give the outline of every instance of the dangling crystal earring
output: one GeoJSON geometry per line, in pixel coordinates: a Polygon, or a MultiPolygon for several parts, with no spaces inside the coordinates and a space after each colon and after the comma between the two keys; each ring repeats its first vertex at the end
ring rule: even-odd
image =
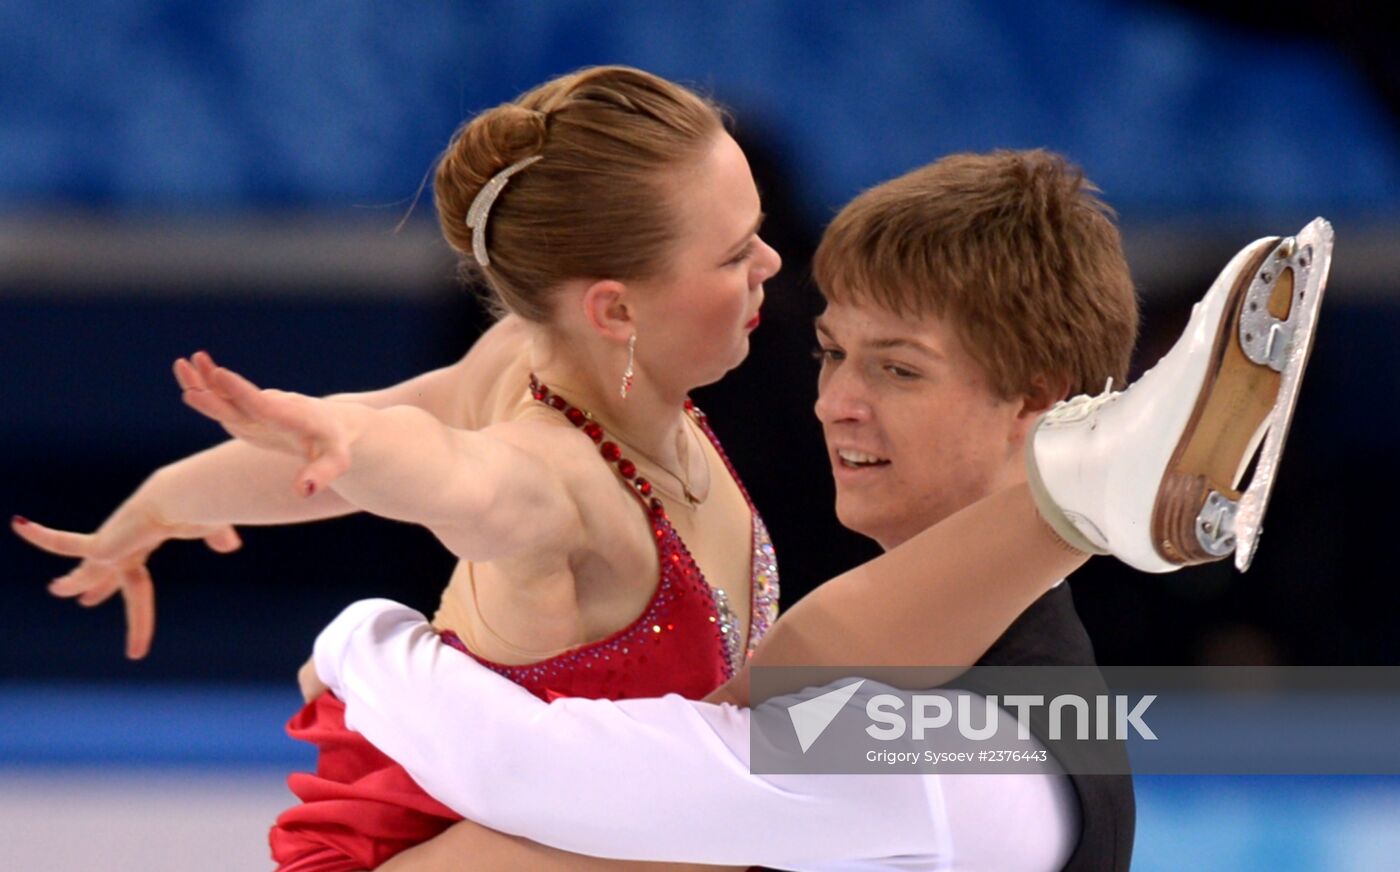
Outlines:
{"type": "Polygon", "coordinates": [[[635,357],[636,335],[635,333],[630,336],[628,343],[628,361],[622,379],[620,387],[620,396],[624,399],[626,399],[634,381],[634,369],[635,357]]]}

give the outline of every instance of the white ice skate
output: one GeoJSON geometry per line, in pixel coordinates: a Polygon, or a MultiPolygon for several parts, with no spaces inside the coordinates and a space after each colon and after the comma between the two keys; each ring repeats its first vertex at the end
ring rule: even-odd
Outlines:
{"type": "Polygon", "coordinates": [[[1235,565],[1243,572],[1251,562],[1312,343],[1331,258],[1334,234],[1329,223],[1318,217],[1295,237],[1258,239],[1234,257],[1195,308],[1181,338],[1157,364],[1124,391],[1077,397],[1058,405],[1040,419],[1028,445],[1028,468],[1040,510],[1065,540],[1085,550],[1108,553],[1143,571],[1162,572],[1235,554],[1235,565]],[[1257,452],[1253,475],[1242,494],[1237,488],[1257,452]]]}

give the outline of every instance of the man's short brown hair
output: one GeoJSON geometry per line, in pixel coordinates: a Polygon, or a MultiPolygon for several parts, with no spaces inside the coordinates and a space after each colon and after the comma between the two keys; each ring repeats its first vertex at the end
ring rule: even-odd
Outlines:
{"type": "Polygon", "coordinates": [[[1125,381],[1138,323],[1137,302],[1112,211],[1097,195],[1100,190],[1062,157],[1043,150],[952,155],[864,192],[840,212],[824,234],[813,263],[816,280],[828,302],[874,304],[905,317],[937,316],[950,322],[999,395],[1009,398],[1034,392],[1037,377],[1067,382],[1070,394],[1100,392],[1110,376],[1120,385],[1125,381]]]}

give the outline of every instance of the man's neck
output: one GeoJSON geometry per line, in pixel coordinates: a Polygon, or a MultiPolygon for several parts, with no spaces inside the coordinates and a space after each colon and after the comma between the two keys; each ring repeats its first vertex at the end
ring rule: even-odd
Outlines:
{"type": "Polygon", "coordinates": [[[1018,452],[1014,461],[1008,464],[1003,475],[997,480],[996,485],[975,500],[946,515],[929,520],[910,518],[911,523],[899,525],[897,529],[882,533],[871,533],[861,530],[851,529],[874,540],[886,552],[895,549],[924,530],[937,525],[949,517],[994,493],[1027,482],[1024,464],[1018,452]]]}

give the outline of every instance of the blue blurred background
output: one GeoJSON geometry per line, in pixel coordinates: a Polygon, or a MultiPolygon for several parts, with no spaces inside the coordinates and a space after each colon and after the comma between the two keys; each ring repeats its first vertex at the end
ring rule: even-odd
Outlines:
{"type": "MultiPolygon", "coordinates": [[[[262,383],[315,394],[382,386],[458,358],[487,319],[459,285],[420,183],[463,118],[580,65],[626,62],[698,87],[730,107],[764,193],[770,233],[789,266],[774,283],[749,363],[699,396],[774,530],[788,601],[874,551],[835,523],[812,406],[810,253],[827,219],[859,190],[953,151],[1046,146],[1078,162],[1118,211],[1145,314],[1137,368],[1149,366],[1179,331],[1190,305],[1233,251],[1258,236],[1290,233],[1319,213],[1336,225],[1338,244],[1328,304],[1261,555],[1247,577],[1217,565],[1157,579],[1100,560],[1074,578],[1076,600],[1105,663],[1397,663],[1392,526],[1400,350],[1400,68],[1390,49],[1397,29],[1363,4],[1215,3],[1076,0],[984,3],[684,2],[156,2],[85,0],[43,5],[9,0],[0,12],[0,510],[70,529],[92,530],[153,469],[215,442],[221,431],[182,407],[168,369],[171,359],[203,347],[262,383]]],[[[319,628],[350,599],[383,594],[431,610],[453,561],[426,532],[362,517],[299,527],[245,529],[245,549],[230,557],[176,544],[153,558],[161,618],[152,656],[138,665],[123,660],[120,607],[84,611],[42,590],[67,564],[0,538],[9,607],[0,612],[0,835],[25,868],[194,868],[256,869],[263,861],[262,827],[287,800],[280,773],[310,760],[280,732],[297,699],[291,678],[319,628]],[[73,817],[120,821],[76,840],[73,817]]],[[[1392,869],[1400,840],[1400,787],[1393,778],[1141,778],[1138,869],[1392,869]]]]}

